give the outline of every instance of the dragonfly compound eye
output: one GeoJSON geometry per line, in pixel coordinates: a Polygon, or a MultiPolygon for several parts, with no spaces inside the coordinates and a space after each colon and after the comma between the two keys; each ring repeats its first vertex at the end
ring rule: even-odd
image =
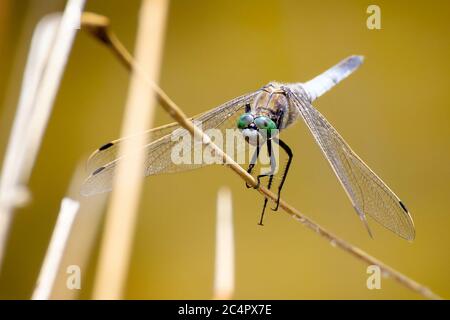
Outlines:
{"type": "Polygon", "coordinates": [[[259,116],[261,117],[257,117],[254,121],[259,130],[260,129],[261,129],[269,131],[277,129],[277,127],[274,121],[269,118],[265,116],[259,116]]]}
{"type": "Polygon", "coordinates": [[[248,127],[253,121],[254,119],[252,115],[247,113],[239,117],[237,124],[238,128],[240,129],[244,129],[248,127]]]}

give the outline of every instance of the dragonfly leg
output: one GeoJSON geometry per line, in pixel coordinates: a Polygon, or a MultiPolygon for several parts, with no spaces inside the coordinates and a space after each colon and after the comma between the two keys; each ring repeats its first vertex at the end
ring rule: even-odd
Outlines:
{"type": "MultiPolygon", "coordinates": [[[[267,140],[267,148],[270,161],[271,169],[269,173],[263,174],[257,176],[258,184],[259,185],[260,184],[260,180],[262,177],[269,176],[269,179],[267,189],[268,187],[269,191],[272,185],[274,174],[276,170],[276,162],[273,156],[272,150],[272,146],[271,141],[273,140],[267,140]]],[[[265,198],[260,220],[259,225],[263,226],[263,220],[268,200],[267,196],[265,198]]]]}
{"type": "Polygon", "coordinates": [[[275,208],[272,208],[272,210],[277,211],[279,207],[279,206],[281,191],[283,187],[285,181],[292,161],[293,155],[293,153],[291,149],[285,142],[280,139],[278,139],[274,141],[285,151],[288,156],[288,160],[283,173],[281,181],[278,187],[277,199],[275,208]]]}
{"type": "MultiPolygon", "coordinates": [[[[256,149],[252,157],[251,161],[247,170],[248,173],[251,174],[254,167],[256,163],[259,156],[260,149],[259,142],[256,147],[256,149]]],[[[251,188],[254,186],[249,185],[247,182],[245,183],[247,188],[251,188]]],[[[260,183],[258,179],[258,184],[254,187],[255,189],[259,188],[260,183]]]]}
{"type": "MultiPolygon", "coordinates": [[[[264,202],[262,212],[260,219],[260,222],[257,224],[263,226],[263,220],[265,212],[266,207],[268,202],[268,198],[266,197],[264,200],[264,202]]],[[[269,178],[268,186],[267,187],[269,191],[272,185],[274,175],[270,175],[269,178]]]]}

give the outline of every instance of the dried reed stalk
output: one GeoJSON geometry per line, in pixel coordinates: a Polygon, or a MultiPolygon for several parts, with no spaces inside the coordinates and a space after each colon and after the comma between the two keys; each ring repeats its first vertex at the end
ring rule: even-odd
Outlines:
{"type": "Polygon", "coordinates": [[[7,148],[0,181],[0,268],[2,263],[5,247],[14,209],[26,202],[28,194],[26,186],[40,148],[41,143],[68,58],[76,32],[79,27],[81,12],[84,6],[85,0],[69,0],[62,17],[52,15],[43,18],[35,29],[22,84],[21,94],[7,148]]]}
{"type": "Polygon", "coordinates": [[[53,233],[38,279],[35,289],[32,296],[32,300],[48,300],[51,294],[54,284],[61,262],[72,227],[74,221],[81,203],[65,196],[61,202],[60,211],[58,217],[53,233]]]}
{"type": "Polygon", "coordinates": [[[216,222],[216,240],[215,263],[214,277],[213,298],[219,300],[232,299],[234,292],[235,276],[235,256],[233,218],[231,190],[227,187],[223,187],[218,191],[216,222]]]}
{"type": "MultiPolygon", "coordinates": [[[[80,201],[80,208],[73,224],[69,238],[67,241],[66,248],[60,263],[60,267],[57,273],[54,285],[49,299],[64,300],[70,300],[77,299],[85,287],[84,281],[90,258],[92,257],[92,252],[96,242],[102,219],[107,198],[106,194],[103,194],[89,199],[75,198],[80,201]],[[68,275],[67,268],[73,265],[77,266],[81,272],[81,286],[80,290],[70,289],[67,286],[68,275]]],[[[81,181],[77,186],[77,193],[79,196],[81,181]]],[[[85,172],[83,169],[83,177],[82,182],[85,177],[85,172]]]]}
{"type": "Polygon", "coordinates": [[[33,296],[34,300],[51,299],[63,300],[76,299],[84,287],[85,272],[96,240],[107,197],[103,194],[96,197],[87,198],[81,196],[79,190],[85,178],[85,163],[83,160],[75,170],[68,190],[64,199],[70,199],[80,204],[71,222],[70,210],[75,209],[67,206],[67,200],[63,200],[57,222],[54,229],[52,238],[44,261],[49,261],[44,263],[37,283],[40,288],[36,287],[33,296]],[[68,275],[69,269],[75,267],[80,271],[80,288],[69,287],[67,282],[71,280],[68,275]]]}
{"type": "MultiPolygon", "coordinates": [[[[257,188],[257,181],[216,145],[211,141],[210,137],[205,134],[187,118],[183,111],[172,101],[164,91],[155,84],[135,61],[132,56],[110,29],[109,20],[104,17],[93,14],[89,14],[82,17],[82,21],[84,25],[96,39],[105,44],[119,59],[127,68],[139,75],[149,88],[155,92],[157,100],[167,113],[193,136],[202,138],[203,143],[211,148],[215,154],[222,158],[224,164],[232,170],[248,184],[257,188]]],[[[299,222],[322,237],[334,246],[341,249],[361,261],[369,265],[377,265],[384,276],[391,278],[400,284],[428,299],[442,299],[441,297],[423,285],[417,282],[353,245],[331,233],[321,226],[281,199],[280,206],[286,213],[299,222]]],[[[264,196],[275,202],[278,196],[265,187],[260,185],[256,190],[264,196]]]]}
{"type": "MultiPolygon", "coordinates": [[[[118,156],[130,154],[118,166],[113,183],[113,190],[106,218],[104,234],[101,243],[99,262],[93,295],[94,299],[121,299],[127,274],[137,213],[142,186],[142,173],[144,169],[144,151],[138,147],[147,143],[145,136],[140,135],[137,139],[129,140],[120,147],[118,156]]],[[[136,46],[136,58],[140,65],[151,82],[155,83],[159,76],[159,71],[168,5],[168,0],[143,0],[141,5],[136,46]]],[[[132,71],[132,76],[128,99],[125,109],[125,116],[122,126],[122,135],[127,136],[144,131],[152,125],[154,111],[154,92],[148,89],[147,85],[141,81],[138,73],[132,71]]]]}

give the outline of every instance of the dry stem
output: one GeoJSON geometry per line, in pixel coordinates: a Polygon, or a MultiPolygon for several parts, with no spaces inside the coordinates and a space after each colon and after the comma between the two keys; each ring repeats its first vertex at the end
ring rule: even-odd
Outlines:
{"type": "Polygon", "coordinates": [[[27,61],[27,65],[24,73],[19,101],[5,154],[0,182],[0,268],[2,263],[9,231],[15,208],[26,203],[29,194],[26,186],[34,165],[46,128],[60,84],[61,80],[77,30],[75,26],[80,24],[80,15],[86,0],[69,0],[61,17],[53,15],[47,16],[42,19],[35,29],[27,61]]]}
{"type": "Polygon", "coordinates": [[[218,191],[217,201],[216,224],[216,243],[213,298],[219,300],[231,300],[234,294],[235,278],[235,257],[234,236],[233,215],[231,191],[228,187],[223,187],[218,191]]]}
{"type": "MultiPolygon", "coordinates": [[[[127,274],[142,185],[142,173],[144,169],[144,151],[138,147],[147,143],[145,136],[138,136],[138,139],[128,140],[119,148],[119,156],[133,154],[119,163],[113,182],[113,190],[105,224],[105,230],[102,238],[98,269],[93,295],[95,299],[121,299],[127,274]],[[141,152],[132,152],[137,149],[141,152]]],[[[146,130],[152,123],[153,117],[154,94],[140,78],[140,73],[144,73],[149,76],[148,80],[154,84],[159,75],[159,70],[168,4],[168,0],[144,0],[141,5],[137,39],[136,44],[136,58],[142,69],[138,72],[133,70],[127,103],[122,128],[122,135],[127,136],[146,130]]]]}

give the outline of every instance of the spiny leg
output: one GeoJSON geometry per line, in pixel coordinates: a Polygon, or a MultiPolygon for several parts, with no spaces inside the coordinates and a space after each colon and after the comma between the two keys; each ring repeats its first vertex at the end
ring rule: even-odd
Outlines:
{"type": "MultiPolygon", "coordinates": [[[[253,155],[250,163],[247,170],[248,173],[251,174],[254,167],[256,163],[259,156],[260,149],[259,140],[256,147],[256,149],[253,155]]],[[[245,183],[247,188],[251,188],[253,186],[249,185],[247,182],[245,183]]],[[[258,188],[259,186],[259,181],[258,179],[258,184],[253,188],[258,188]]]]}
{"type": "MultiPolygon", "coordinates": [[[[263,174],[257,176],[258,184],[259,185],[260,184],[260,180],[262,177],[269,176],[269,180],[267,188],[270,190],[270,189],[272,185],[274,174],[276,170],[276,162],[273,156],[272,147],[272,142],[269,138],[269,140],[267,140],[267,148],[270,161],[271,169],[269,173],[263,174]]],[[[265,197],[261,216],[260,220],[259,225],[263,226],[263,220],[268,200],[268,199],[269,198],[265,197]]]]}
{"type": "Polygon", "coordinates": [[[276,139],[275,142],[285,151],[288,156],[288,160],[284,170],[283,173],[281,181],[278,187],[277,199],[275,208],[272,208],[272,210],[277,211],[279,207],[280,198],[281,192],[289,170],[293,157],[293,153],[291,149],[285,142],[280,139],[276,139]]]}
{"type": "MultiPolygon", "coordinates": [[[[265,212],[266,207],[268,202],[268,198],[266,197],[265,196],[262,212],[260,219],[260,222],[257,224],[263,226],[263,220],[265,212]]],[[[273,174],[269,176],[269,180],[267,188],[270,190],[272,185],[274,175],[273,174]]]]}

